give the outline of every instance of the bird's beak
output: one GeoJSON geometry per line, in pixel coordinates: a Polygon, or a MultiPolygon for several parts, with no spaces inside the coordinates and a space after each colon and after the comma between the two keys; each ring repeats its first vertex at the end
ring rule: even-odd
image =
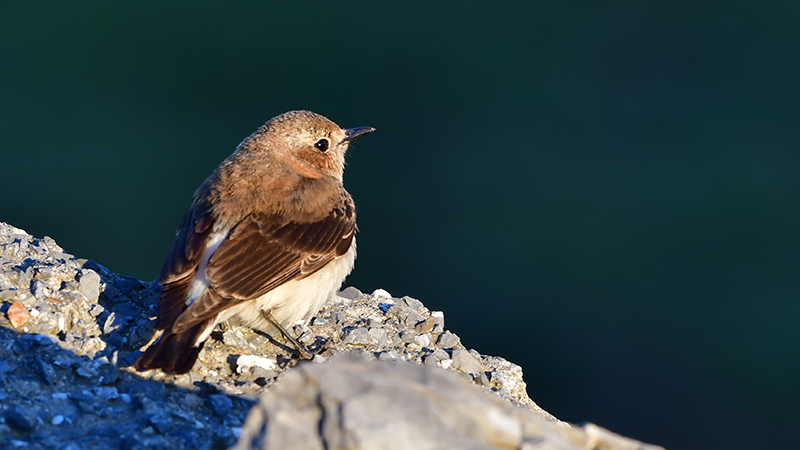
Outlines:
{"type": "Polygon", "coordinates": [[[343,142],[348,142],[353,140],[361,136],[375,131],[375,128],[371,127],[360,127],[354,128],[344,130],[345,132],[345,137],[343,142]]]}

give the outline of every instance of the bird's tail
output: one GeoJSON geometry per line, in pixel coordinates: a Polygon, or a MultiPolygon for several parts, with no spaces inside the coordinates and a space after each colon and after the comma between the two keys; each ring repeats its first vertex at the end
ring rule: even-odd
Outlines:
{"type": "Polygon", "coordinates": [[[181,374],[189,372],[197,359],[199,353],[205,344],[205,339],[198,343],[198,339],[210,324],[210,321],[204,321],[183,332],[176,334],[172,333],[168,328],[159,339],[154,343],[135,361],[134,366],[138,371],[142,371],[154,369],[161,369],[164,373],[175,374],[181,374]]]}

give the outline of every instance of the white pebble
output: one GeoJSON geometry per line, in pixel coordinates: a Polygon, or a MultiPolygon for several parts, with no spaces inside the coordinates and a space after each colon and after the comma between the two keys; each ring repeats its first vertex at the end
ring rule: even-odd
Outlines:
{"type": "Polygon", "coordinates": [[[51,396],[51,398],[56,399],[65,400],[69,397],[68,396],[66,393],[52,393],[51,396]]]}
{"type": "Polygon", "coordinates": [[[374,297],[391,299],[392,298],[391,294],[387,291],[379,288],[379,289],[374,290],[372,294],[370,294],[374,297]]]}
{"type": "Polygon", "coordinates": [[[261,367],[268,371],[277,368],[277,364],[273,361],[264,357],[256,355],[242,355],[237,358],[236,363],[237,366],[236,371],[240,374],[253,367],[261,367]]]}
{"type": "Polygon", "coordinates": [[[64,422],[65,419],[63,415],[58,415],[54,416],[51,422],[54,425],[59,425],[64,422]]]}
{"type": "Polygon", "coordinates": [[[415,343],[422,347],[429,347],[431,343],[431,336],[428,332],[424,334],[420,335],[414,337],[414,339],[415,343]]]}
{"type": "Polygon", "coordinates": [[[442,368],[447,369],[452,365],[453,361],[452,359],[447,359],[439,361],[439,364],[442,368]]]}

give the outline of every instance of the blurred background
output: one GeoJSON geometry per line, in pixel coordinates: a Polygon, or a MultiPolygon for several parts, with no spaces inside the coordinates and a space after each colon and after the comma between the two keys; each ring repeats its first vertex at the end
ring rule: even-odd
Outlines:
{"type": "Polygon", "coordinates": [[[138,2],[134,4],[5,2],[0,7],[0,219],[40,237],[50,235],[69,252],[94,260],[122,274],[153,280],[195,189],[243,139],[271,117],[292,109],[313,109],[345,127],[374,126],[379,130],[352,145],[344,181],[359,207],[359,259],[347,283],[369,293],[376,288],[421,299],[431,309],[444,311],[448,328],[481,353],[502,356],[522,366],[531,398],[563,421],[590,421],[625,435],[672,448],[796,448],[800,409],[800,130],[800,4],[789,2],[640,2],[611,0],[607,2],[458,2],[235,4],[138,2]]]}

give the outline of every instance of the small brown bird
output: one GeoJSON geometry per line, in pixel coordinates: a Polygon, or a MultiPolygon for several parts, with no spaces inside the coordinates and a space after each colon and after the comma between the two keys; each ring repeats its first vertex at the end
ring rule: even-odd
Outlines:
{"type": "Polygon", "coordinates": [[[349,144],[355,138],[374,131],[371,127],[343,129],[323,116],[307,111],[292,111],[273,118],[241,143],[237,148],[196,191],[194,201],[182,220],[162,268],[158,281],[161,287],[156,327],[165,332],[134,363],[138,371],[159,368],[168,373],[185,373],[191,370],[203,345],[218,323],[231,319],[260,330],[275,326],[290,339],[284,328],[315,315],[326,301],[340,286],[353,267],[356,254],[354,202],[343,186],[344,157],[349,144]]]}

